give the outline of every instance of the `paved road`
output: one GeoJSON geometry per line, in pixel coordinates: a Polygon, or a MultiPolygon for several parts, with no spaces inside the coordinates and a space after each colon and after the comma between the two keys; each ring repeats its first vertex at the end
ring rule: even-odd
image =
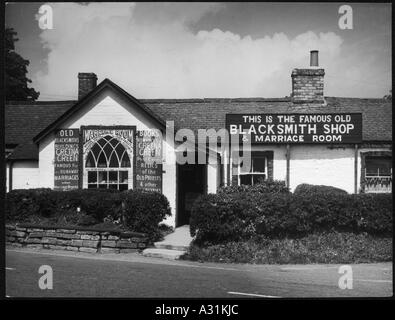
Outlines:
{"type": "Polygon", "coordinates": [[[392,296],[392,263],[352,265],[353,281],[353,289],[340,289],[338,285],[339,277],[339,265],[249,265],[202,263],[183,261],[170,261],[161,259],[144,257],[138,254],[88,254],[60,251],[12,249],[6,251],[6,294],[11,297],[156,297],[175,298],[182,297],[219,298],[304,297],[385,297],[392,296]],[[41,276],[38,272],[40,265],[50,265],[53,270],[53,290],[39,290],[38,281],[41,276]]]}

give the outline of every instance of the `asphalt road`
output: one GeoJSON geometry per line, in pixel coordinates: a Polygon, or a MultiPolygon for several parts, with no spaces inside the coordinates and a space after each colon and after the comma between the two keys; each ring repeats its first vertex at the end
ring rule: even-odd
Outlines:
{"type": "Polygon", "coordinates": [[[339,265],[252,265],[203,263],[184,261],[170,261],[161,259],[144,257],[138,254],[88,254],[60,251],[12,249],[6,251],[6,293],[10,298],[15,297],[122,297],[135,298],[139,297],[182,298],[254,298],[309,297],[392,297],[392,263],[352,265],[352,289],[339,289],[339,282],[339,265]],[[50,265],[53,271],[53,289],[41,290],[38,284],[40,276],[39,269],[41,265],[50,265]]]}

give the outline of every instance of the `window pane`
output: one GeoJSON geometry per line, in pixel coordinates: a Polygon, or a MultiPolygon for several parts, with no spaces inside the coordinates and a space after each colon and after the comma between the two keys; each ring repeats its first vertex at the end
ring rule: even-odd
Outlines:
{"type": "Polygon", "coordinates": [[[126,183],[127,185],[128,181],[128,172],[126,171],[121,171],[119,172],[120,176],[119,181],[121,183],[126,183]]]}
{"type": "Polygon", "coordinates": [[[119,186],[119,190],[122,191],[128,190],[128,185],[126,184],[120,184],[119,186]]]}
{"type": "Polygon", "coordinates": [[[118,167],[119,167],[119,163],[116,152],[114,152],[116,151],[112,152],[109,163],[109,167],[113,168],[118,167]]]}
{"type": "Polygon", "coordinates": [[[94,167],[96,166],[95,161],[93,157],[91,150],[88,154],[88,156],[86,162],[86,167],[94,167]]]}
{"type": "Polygon", "coordinates": [[[97,189],[97,184],[88,184],[88,189],[97,189]]]}
{"type": "Polygon", "coordinates": [[[91,149],[91,151],[95,157],[96,158],[97,158],[101,150],[102,150],[100,146],[96,143],[95,143],[91,149]]]}
{"type": "Polygon", "coordinates": [[[243,161],[240,166],[240,172],[243,173],[251,173],[252,171],[252,162],[250,165],[248,169],[246,164],[245,166],[245,164],[244,161],[243,161]]]}
{"type": "Polygon", "coordinates": [[[88,183],[96,183],[97,181],[97,171],[88,171],[88,183]]]}
{"type": "Polygon", "coordinates": [[[99,189],[107,189],[108,187],[108,185],[106,184],[99,184],[99,189]]]}
{"type": "Polygon", "coordinates": [[[106,155],[108,158],[111,153],[113,149],[113,148],[110,143],[107,143],[104,147],[103,149],[105,154],[106,154],[106,155]]]}
{"type": "Polygon", "coordinates": [[[379,176],[386,175],[390,175],[391,173],[392,166],[392,162],[390,158],[367,158],[365,162],[366,166],[366,174],[369,175],[381,175],[379,176]]]}
{"type": "Polygon", "coordinates": [[[109,184],[109,189],[113,189],[117,190],[118,189],[118,185],[116,184],[109,184]]]}
{"type": "Polygon", "coordinates": [[[253,163],[253,172],[265,172],[266,164],[266,159],[263,157],[256,157],[252,159],[253,163]]]}
{"type": "Polygon", "coordinates": [[[240,175],[240,184],[243,185],[251,185],[252,183],[252,175],[240,175]]]}
{"type": "Polygon", "coordinates": [[[123,154],[123,156],[121,162],[121,167],[125,168],[126,167],[130,167],[130,160],[128,154],[127,155],[126,150],[123,154]]]}
{"type": "Polygon", "coordinates": [[[112,183],[118,183],[118,171],[109,171],[109,182],[112,183]]]}
{"type": "Polygon", "coordinates": [[[98,161],[98,167],[107,167],[107,161],[105,156],[103,152],[101,153],[100,153],[98,161]]]}
{"type": "Polygon", "coordinates": [[[99,171],[98,174],[99,174],[98,181],[100,183],[107,183],[107,171],[99,171]]]}
{"type": "Polygon", "coordinates": [[[264,175],[258,174],[260,175],[253,175],[253,184],[256,184],[261,183],[266,179],[266,175],[262,174],[264,175]]]}

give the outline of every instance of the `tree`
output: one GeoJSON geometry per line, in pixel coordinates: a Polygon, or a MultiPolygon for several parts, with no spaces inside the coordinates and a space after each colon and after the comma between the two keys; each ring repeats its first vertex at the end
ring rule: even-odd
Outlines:
{"type": "Polygon", "coordinates": [[[5,92],[7,101],[13,100],[18,101],[35,101],[39,96],[39,92],[37,92],[32,88],[28,88],[28,83],[33,82],[26,77],[27,71],[27,67],[30,62],[22,58],[19,54],[15,52],[15,42],[19,40],[15,37],[17,33],[15,32],[13,28],[6,28],[5,33],[5,92]]]}

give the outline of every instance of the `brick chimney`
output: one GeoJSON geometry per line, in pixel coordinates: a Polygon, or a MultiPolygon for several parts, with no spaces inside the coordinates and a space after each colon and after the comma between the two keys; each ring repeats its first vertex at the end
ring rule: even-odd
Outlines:
{"type": "Polygon", "coordinates": [[[78,100],[80,100],[87,94],[97,86],[97,77],[95,73],[78,73],[78,100]]]}
{"type": "Polygon", "coordinates": [[[318,51],[313,49],[310,53],[310,68],[300,69],[294,69],[291,76],[292,78],[292,97],[294,103],[324,103],[324,77],[325,73],[324,69],[318,67],[318,51]]]}

